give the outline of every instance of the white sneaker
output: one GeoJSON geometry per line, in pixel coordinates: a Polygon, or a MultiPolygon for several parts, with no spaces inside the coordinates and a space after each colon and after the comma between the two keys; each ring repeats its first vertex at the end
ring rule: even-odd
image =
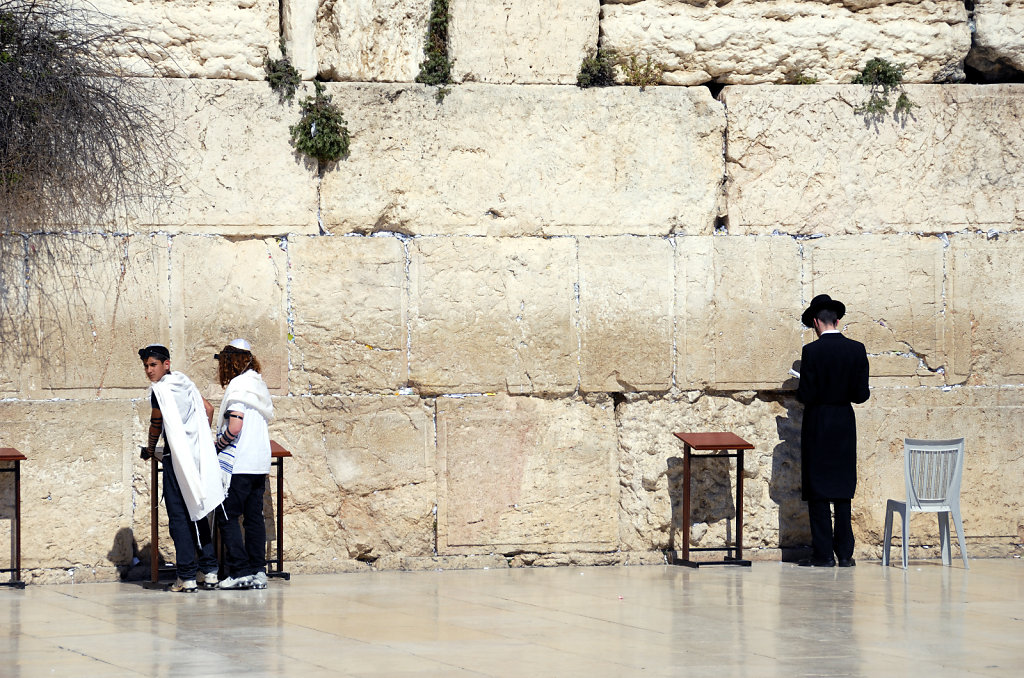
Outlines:
{"type": "Polygon", "coordinates": [[[218,576],[216,572],[204,573],[200,571],[198,578],[198,583],[199,587],[205,590],[213,590],[218,588],[218,576]]]}
{"type": "Polygon", "coordinates": [[[266,589],[268,580],[267,574],[263,571],[259,571],[254,575],[252,575],[252,588],[257,589],[266,589]]]}
{"type": "Polygon", "coordinates": [[[219,590],[240,590],[252,588],[253,582],[251,576],[246,576],[235,578],[229,576],[219,582],[218,587],[219,590]]]}
{"type": "Polygon", "coordinates": [[[191,593],[197,591],[197,583],[195,579],[188,580],[184,580],[177,578],[175,582],[169,585],[166,590],[173,592],[180,592],[191,593]]]}

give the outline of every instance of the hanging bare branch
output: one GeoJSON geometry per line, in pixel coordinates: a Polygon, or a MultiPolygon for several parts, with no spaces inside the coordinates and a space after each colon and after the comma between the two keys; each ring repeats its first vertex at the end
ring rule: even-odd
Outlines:
{"type": "Polygon", "coordinates": [[[30,225],[73,225],[111,223],[137,214],[165,196],[167,161],[154,162],[155,150],[170,131],[152,101],[153,87],[143,79],[130,77],[130,65],[156,48],[150,43],[126,31],[115,18],[69,0],[0,0],[0,230],[23,229],[30,225]]]}

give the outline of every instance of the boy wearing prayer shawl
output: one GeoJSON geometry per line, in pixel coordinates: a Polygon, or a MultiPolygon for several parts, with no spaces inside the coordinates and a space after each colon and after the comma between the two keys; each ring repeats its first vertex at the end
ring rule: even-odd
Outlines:
{"type": "Polygon", "coordinates": [[[216,512],[217,523],[223,539],[228,576],[218,584],[220,589],[266,589],[266,532],[263,513],[263,501],[266,479],[270,471],[271,457],[268,423],[273,417],[273,407],[268,389],[260,374],[260,364],[252,353],[249,341],[236,338],[217,355],[220,383],[227,388],[218,413],[216,445],[226,496],[221,509],[216,512]],[[239,516],[244,524],[244,540],[239,523],[239,516]]]}
{"type": "Polygon", "coordinates": [[[181,372],[171,372],[169,350],[162,345],[152,344],[138,351],[146,374],[151,383],[150,398],[152,409],[148,442],[142,458],[147,459],[154,455],[159,438],[163,434],[166,445],[163,460],[163,486],[170,533],[175,549],[177,580],[167,588],[174,592],[195,592],[197,588],[197,571],[203,588],[216,588],[218,563],[215,555],[208,516],[224,499],[210,426],[214,407],[200,393],[192,381],[181,372]]]}

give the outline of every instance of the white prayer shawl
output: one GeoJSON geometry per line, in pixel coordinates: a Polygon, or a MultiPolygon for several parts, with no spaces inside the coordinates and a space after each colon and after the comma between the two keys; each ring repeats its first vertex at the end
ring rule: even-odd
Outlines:
{"type": "Polygon", "coordinates": [[[260,413],[268,423],[274,418],[272,401],[267,387],[260,374],[252,370],[247,370],[230,381],[226,389],[219,411],[216,428],[219,432],[222,428],[225,415],[231,403],[240,403],[254,409],[260,413]]]}
{"type": "Polygon", "coordinates": [[[162,414],[164,432],[171,450],[172,466],[190,516],[193,521],[203,518],[223,502],[225,496],[213,440],[200,393],[191,380],[181,372],[170,372],[150,387],[155,395],[162,414]],[[183,417],[179,408],[182,403],[191,405],[183,417]]]}

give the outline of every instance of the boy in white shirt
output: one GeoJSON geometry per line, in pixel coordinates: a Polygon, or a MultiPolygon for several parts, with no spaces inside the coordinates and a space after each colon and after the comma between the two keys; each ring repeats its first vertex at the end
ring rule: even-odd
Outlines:
{"type": "Polygon", "coordinates": [[[267,588],[265,566],[266,533],[263,513],[263,497],[271,463],[268,423],[273,417],[273,407],[268,389],[260,374],[260,364],[252,353],[250,343],[243,339],[235,339],[217,355],[220,383],[227,388],[218,414],[216,446],[226,495],[221,509],[215,513],[223,541],[228,577],[220,582],[219,589],[267,588]],[[244,524],[244,540],[239,523],[239,516],[244,524]]]}

